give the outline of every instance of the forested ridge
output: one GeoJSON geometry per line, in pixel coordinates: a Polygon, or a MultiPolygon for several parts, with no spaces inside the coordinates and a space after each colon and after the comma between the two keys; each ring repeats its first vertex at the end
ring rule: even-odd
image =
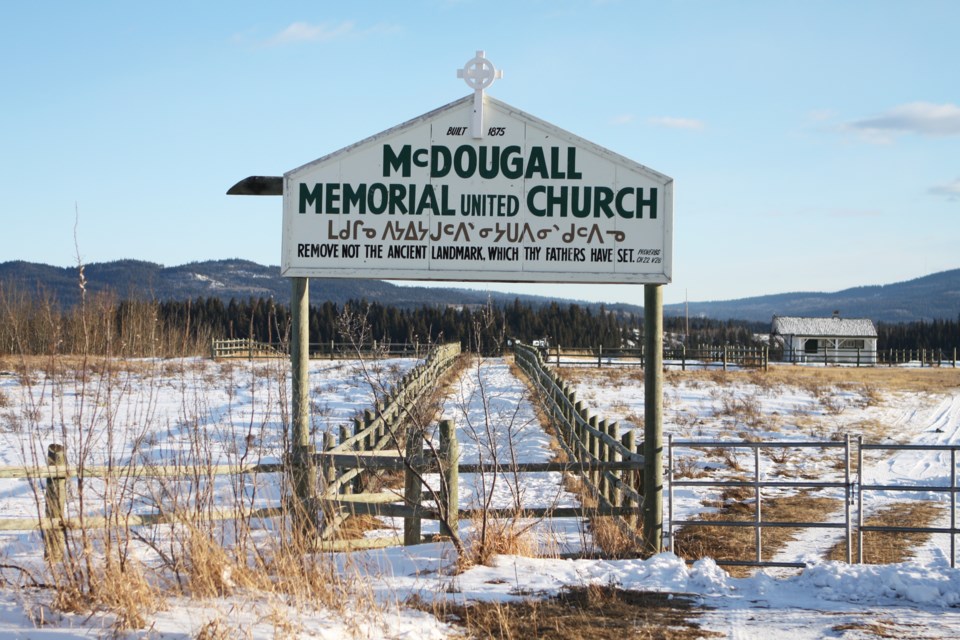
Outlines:
{"type": "MultiPolygon", "coordinates": [[[[133,356],[152,356],[208,353],[212,339],[240,338],[281,345],[290,339],[290,307],[269,297],[224,300],[216,296],[163,301],[120,300],[108,293],[87,294],[81,304],[60,310],[55,300],[14,292],[0,285],[0,353],[121,353],[133,356]]],[[[329,301],[309,307],[310,342],[417,343],[460,342],[465,350],[497,351],[510,339],[574,348],[601,347],[606,350],[643,344],[643,315],[601,306],[593,308],[575,303],[535,305],[516,299],[510,304],[430,305],[402,307],[360,300],[339,304],[329,301]]],[[[664,317],[664,342],[667,347],[736,345],[749,346],[767,343],[769,322],[664,317]]],[[[879,349],[954,349],[960,347],[960,316],[956,319],[878,325],[879,349]]]]}
{"type": "MultiPolygon", "coordinates": [[[[399,308],[374,302],[354,301],[339,305],[329,302],[310,308],[310,342],[338,342],[347,339],[344,318],[362,319],[366,338],[383,342],[401,343],[459,341],[468,349],[477,344],[478,333],[524,341],[545,340],[550,344],[574,347],[603,347],[609,349],[637,344],[642,338],[643,316],[609,311],[602,307],[598,313],[579,305],[554,303],[536,308],[516,300],[505,307],[476,305],[425,306],[415,309],[399,308]]],[[[188,302],[171,301],[159,304],[162,317],[180,326],[186,326],[190,317],[197,328],[205,327],[218,337],[249,338],[265,342],[284,341],[289,325],[289,308],[266,299],[231,300],[225,304],[217,298],[199,298],[188,302]]],[[[770,329],[769,323],[751,321],[666,317],[664,321],[665,342],[691,345],[754,345],[763,343],[770,329]]],[[[879,349],[960,348],[960,320],[940,320],[878,325],[879,349]]]]}

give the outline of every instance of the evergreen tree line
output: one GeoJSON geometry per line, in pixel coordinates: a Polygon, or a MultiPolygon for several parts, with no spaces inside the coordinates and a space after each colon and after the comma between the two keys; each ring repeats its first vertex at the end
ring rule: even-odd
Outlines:
{"type": "MultiPolygon", "coordinates": [[[[535,308],[516,299],[506,307],[428,306],[412,309],[384,305],[376,302],[354,301],[342,306],[329,302],[310,308],[310,340],[318,343],[343,342],[354,338],[345,327],[344,317],[351,316],[355,334],[358,323],[365,325],[364,338],[368,341],[403,343],[459,341],[466,350],[485,349],[510,337],[529,343],[537,339],[570,348],[638,346],[643,340],[643,315],[607,312],[602,306],[598,312],[582,305],[552,303],[535,308]]],[[[289,308],[264,298],[224,302],[216,298],[199,298],[193,301],[160,303],[160,316],[168,325],[185,327],[192,324],[194,332],[228,338],[253,338],[267,343],[286,340],[290,319],[289,308]]],[[[754,346],[765,343],[771,326],[764,322],[668,316],[664,318],[665,343],[672,346],[754,346]]],[[[878,325],[878,349],[960,349],[960,320],[940,320],[878,325]]]]}
{"type": "MultiPolygon", "coordinates": [[[[248,338],[276,344],[290,339],[290,307],[262,298],[224,301],[214,297],[162,302],[120,301],[111,295],[97,294],[86,298],[82,304],[63,311],[50,299],[16,292],[0,286],[0,353],[48,354],[53,353],[87,353],[159,356],[207,353],[212,338],[248,338]]],[[[310,342],[327,344],[331,342],[430,343],[458,341],[468,351],[497,352],[509,338],[523,341],[546,340],[548,344],[574,348],[602,347],[606,350],[643,344],[643,318],[639,315],[556,302],[536,307],[516,300],[505,306],[423,306],[419,308],[402,308],[357,300],[341,306],[331,302],[310,306],[310,342]]],[[[770,332],[768,323],[665,316],[664,339],[666,346],[757,345],[770,332]]],[[[954,319],[878,325],[879,349],[960,349],[960,317],[954,319]]]]}
{"type": "MultiPolygon", "coordinates": [[[[624,322],[615,315],[604,311],[596,312],[577,304],[561,305],[555,303],[534,309],[517,301],[504,308],[489,306],[423,306],[415,309],[394,307],[375,302],[351,301],[342,306],[329,302],[311,306],[309,316],[311,343],[337,343],[355,341],[387,343],[430,343],[459,341],[465,350],[495,350],[508,339],[517,339],[527,342],[538,339],[548,339],[550,343],[573,347],[603,346],[607,348],[617,347],[629,339],[633,322],[624,322]]],[[[192,334],[208,333],[216,337],[249,339],[272,343],[283,342],[289,338],[290,308],[264,298],[224,302],[216,298],[199,298],[191,301],[167,301],[159,304],[159,317],[167,326],[180,326],[192,334]]]]}
{"type": "Polygon", "coordinates": [[[946,352],[950,352],[954,349],[960,349],[960,316],[955,320],[937,320],[895,324],[881,323],[877,326],[878,336],[878,348],[882,350],[891,349],[942,349],[946,352]]]}

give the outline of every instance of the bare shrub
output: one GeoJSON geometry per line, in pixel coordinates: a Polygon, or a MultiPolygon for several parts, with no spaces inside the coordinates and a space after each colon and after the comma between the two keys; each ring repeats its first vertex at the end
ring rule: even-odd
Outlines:
{"type": "Polygon", "coordinates": [[[678,478],[699,478],[706,475],[705,469],[700,465],[696,456],[675,456],[673,459],[673,475],[678,478]]]}

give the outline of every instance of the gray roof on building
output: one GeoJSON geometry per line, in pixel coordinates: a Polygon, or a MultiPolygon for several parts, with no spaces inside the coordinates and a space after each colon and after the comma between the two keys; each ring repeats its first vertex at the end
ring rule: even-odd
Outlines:
{"type": "Polygon", "coordinates": [[[774,316],[772,326],[772,333],[780,335],[792,335],[826,337],[877,337],[877,331],[871,319],[830,317],[817,318],[789,317],[774,316]]]}

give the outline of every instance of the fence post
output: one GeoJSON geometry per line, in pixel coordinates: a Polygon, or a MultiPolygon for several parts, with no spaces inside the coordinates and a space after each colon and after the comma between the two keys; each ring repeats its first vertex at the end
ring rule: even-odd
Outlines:
{"type": "Polygon", "coordinates": [[[754,465],[755,469],[754,478],[756,507],[755,514],[755,537],[756,559],[757,563],[762,562],[762,531],[761,527],[762,517],[762,493],[760,481],[761,477],[760,470],[760,447],[753,447],[754,457],[754,465]]]}
{"type": "Polygon", "coordinates": [[[602,368],[602,351],[603,353],[602,343],[598,345],[598,351],[597,366],[598,368],[602,368]]]}
{"type": "MultiPolygon", "coordinates": [[[[635,450],[636,446],[635,440],[636,438],[635,431],[631,429],[622,436],[621,442],[627,452],[632,454],[635,450]]],[[[628,487],[632,489],[637,490],[636,478],[638,471],[631,469],[622,471],[621,480],[628,487]]],[[[630,527],[636,529],[638,520],[636,513],[624,517],[630,527]]],[[[636,502],[624,492],[621,502],[622,506],[629,507],[636,502]]]]}
{"type": "MultiPolygon", "coordinates": [[[[364,475],[361,471],[354,479],[353,484],[353,489],[354,493],[363,493],[365,486],[365,480],[364,475]]],[[[357,441],[354,445],[354,450],[360,453],[372,449],[369,445],[369,437],[365,436],[357,441]]],[[[364,423],[358,418],[353,418],[353,435],[357,436],[364,430],[364,423]]]]}
{"type": "Polygon", "coordinates": [[[722,362],[722,370],[727,372],[728,352],[728,347],[726,344],[723,347],[722,362]]]}
{"type": "MultiPolygon", "coordinates": [[[[608,478],[607,484],[608,490],[608,501],[615,507],[621,507],[620,492],[615,482],[610,482],[608,478]]],[[[615,441],[619,441],[619,426],[617,422],[612,422],[607,425],[607,435],[615,441]]],[[[607,454],[608,461],[613,462],[617,462],[622,460],[619,450],[612,445],[608,445],[607,454]]],[[[624,472],[622,471],[612,471],[613,476],[622,482],[623,480],[624,472]]]]}
{"type": "MultiPolygon", "coordinates": [[[[339,427],[339,443],[344,443],[350,438],[350,434],[348,426],[342,423],[339,427]]],[[[341,492],[344,494],[353,494],[353,482],[342,485],[341,492]]],[[[355,451],[358,447],[356,442],[353,446],[355,451]]],[[[359,476],[360,475],[354,477],[354,483],[359,476]]]]}
{"type": "MultiPolygon", "coordinates": [[[[422,488],[419,477],[408,467],[405,471],[404,496],[405,505],[413,510],[413,514],[404,518],[404,546],[420,544],[421,540],[421,517],[419,512],[421,508],[422,488]]],[[[409,465],[419,466],[422,458],[422,436],[415,428],[407,428],[405,454],[409,465]]]]}
{"type": "Polygon", "coordinates": [[[584,417],[583,400],[578,400],[574,397],[574,416],[573,420],[575,445],[574,449],[577,460],[583,460],[583,452],[586,441],[586,433],[583,427],[582,421],[584,417]]]}
{"type": "Polygon", "coordinates": [[[951,489],[950,496],[950,526],[951,530],[950,539],[950,564],[951,568],[956,568],[956,546],[957,524],[957,491],[958,487],[957,482],[957,448],[951,448],[951,459],[950,485],[951,489]]]}
{"type": "Polygon", "coordinates": [[[310,440],[309,365],[309,278],[292,278],[291,316],[292,334],[291,359],[292,379],[291,410],[292,415],[290,460],[293,466],[292,477],[295,498],[292,511],[294,532],[305,537],[313,535],[317,529],[315,447],[310,440]]]}
{"type": "MultiPolygon", "coordinates": [[[[601,435],[596,436],[596,443],[597,458],[600,463],[607,463],[611,457],[609,456],[610,450],[608,445],[602,435],[606,435],[608,430],[608,422],[606,418],[597,420],[596,427],[601,435]]],[[[606,474],[607,469],[599,468],[596,473],[596,485],[599,493],[603,500],[607,500],[609,493],[609,485],[608,478],[606,474]]]]}
{"type": "Polygon", "coordinates": [[[667,439],[667,476],[668,508],[667,517],[665,522],[666,532],[664,535],[667,541],[664,549],[674,552],[673,520],[674,510],[674,494],[673,490],[674,486],[675,468],[673,442],[673,434],[668,434],[667,439]]]}
{"type": "Polygon", "coordinates": [[[45,513],[47,518],[51,520],[51,527],[42,531],[45,545],[45,557],[52,562],[57,562],[63,559],[66,548],[66,528],[64,524],[66,492],[66,458],[64,445],[59,444],[49,444],[47,454],[47,462],[48,466],[56,467],[58,475],[48,477],[46,482],[45,501],[45,513]]]}
{"type": "MultiPolygon", "coordinates": [[[[599,428],[599,417],[596,415],[590,415],[588,419],[589,429],[586,430],[588,446],[588,459],[592,464],[600,460],[600,442],[594,431],[599,428]]],[[[599,491],[599,483],[600,477],[598,468],[594,468],[589,474],[590,481],[594,490],[599,491]]]]}
{"type": "Polygon", "coordinates": [[[857,498],[858,502],[857,507],[857,564],[863,564],[863,486],[864,482],[863,473],[863,438],[861,434],[857,439],[857,498]]]}
{"type": "Polygon", "coordinates": [[[849,433],[845,437],[844,455],[845,477],[845,513],[846,561],[849,565],[852,561],[852,551],[851,510],[852,496],[851,473],[851,456],[850,447],[851,441],[849,433]]]}
{"type": "Polygon", "coordinates": [[[681,371],[685,371],[686,369],[686,349],[685,344],[681,346],[681,371]]]}
{"type": "MultiPolygon", "coordinates": [[[[332,458],[326,457],[322,466],[325,493],[331,485],[337,480],[337,473],[336,466],[332,463],[332,458]]],[[[336,444],[336,438],[333,432],[328,431],[323,433],[323,451],[328,452],[335,448],[336,444]]]]}
{"type": "Polygon", "coordinates": [[[644,553],[653,555],[662,550],[662,538],[663,462],[662,458],[663,438],[663,318],[662,287],[658,285],[644,284],[644,337],[647,360],[644,370],[644,461],[644,502],[643,506],[644,522],[643,534],[644,544],[644,553]]]}
{"type": "Polygon", "coordinates": [[[441,486],[441,498],[446,522],[440,521],[440,534],[447,536],[457,536],[459,532],[458,525],[459,504],[458,495],[459,469],[459,449],[454,422],[448,419],[440,421],[440,455],[443,467],[443,482],[441,486]]]}

